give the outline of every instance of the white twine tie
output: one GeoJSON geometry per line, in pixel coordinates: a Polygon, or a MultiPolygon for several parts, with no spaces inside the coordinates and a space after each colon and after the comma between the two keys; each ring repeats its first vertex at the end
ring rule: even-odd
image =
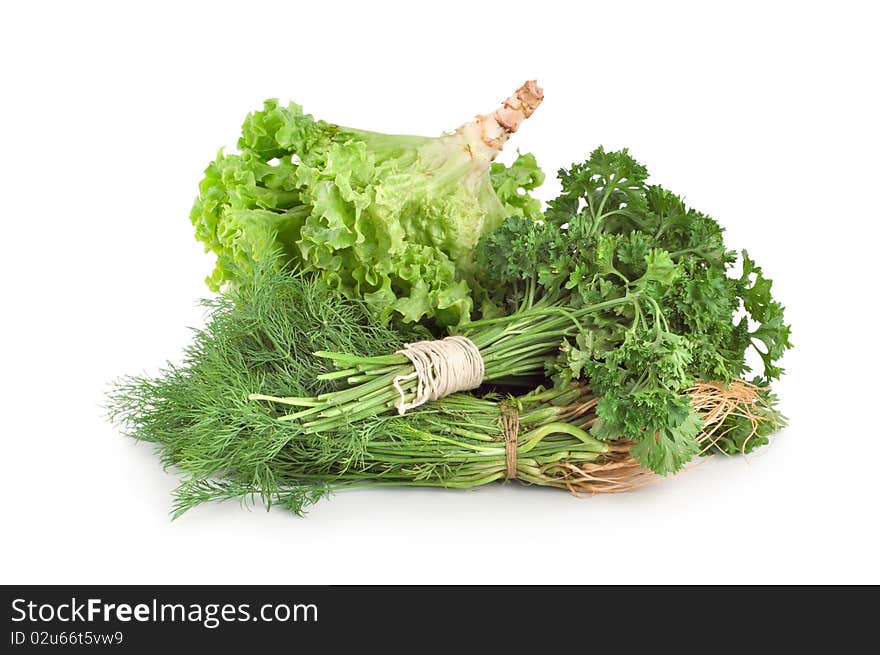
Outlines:
{"type": "Polygon", "coordinates": [[[394,377],[393,384],[401,398],[396,406],[400,415],[427,402],[436,400],[456,392],[477,388],[482,383],[484,375],[484,363],[478,347],[469,339],[463,336],[451,336],[440,340],[422,341],[404,345],[404,349],[396,351],[409,359],[415,370],[411,373],[394,377]],[[401,382],[417,379],[417,386],[414,398],[408,404],[401,382]]]}

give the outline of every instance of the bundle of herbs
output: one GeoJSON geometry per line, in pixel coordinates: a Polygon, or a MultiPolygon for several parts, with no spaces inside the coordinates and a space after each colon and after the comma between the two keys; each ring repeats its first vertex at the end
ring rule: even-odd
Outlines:
{"type": "MultiPolygon", "coordinates": [[[[340,424],[336,430],[315,433],[268,405],[248,400],[249,389],[265,385],[293,395],[331,390],[338,382],[315,375],[327,362],[311,353],[319,348],[390,350],[419,332],[402,335],[380,324],[361,302],[344,298],[312,276],[255,265],[250,274],[217,298],[204,301],[209,312],[205,328],[197,331],[180,365],[170,365],[156,376],[136,376],[119,381],[110,399],[111,416],[135,438],[156,444],[164,464],[186,476],[175,496],[175,516],[205,501],[238,498],[247,503],[258,498],[268,506],[277,504],[298,512],[334,489],[357,486],[429,486],[464,488],[512,478],[529,483],[588,493],[624,491],[654,479],[632,456],[633,443],[626,439],[599,440],[589,433],[598,421],[595,411],[600,399],[588,386],[572,382],[533,390],[517,398],[491,391],[481,397],[458,392],[405,415],[377,414],[340,424]]],[[[703,425],[697,439],[707,451],[732,437],[760,442],[781,423],[767,392],[741,382],[725,387],[699,384],[690,390],[703,425]]]]}
{"type": "Polygon", "coordinates": [[[563,192],[542,211],[530,193],[544,180],[533,156],[522,154],[510,168],[491,161],[544,97],[535,82],[528,82],[495,111],[438,138],[384,135],[325,123],[272,100],[245,120],[237,154],[221,154],[209,165],[191,216],[198,236],[217,256],[217,269],[208,282],[220,294],[204,302],[210,314],[179,365],[169,365],[157,375],[123,378],[110,397],[110,414],[131,436],[156,444],[165,464],[186,476],[176,495],[175,514],[211,499],[239,498],[284,506],[297,512],[336,488],[371,485],[470,487],[510,479],[586,493],[626,491],[679,470],[698,455],[748,453],[784,424],[768,384],[782,373],[778,362],[790,344],[782,306],[771,297],[771,283],[747,253],[727,250],[717,221],[685,205],[679,196],[647,181],[647,170],[626,152],[596,149],[586,161],[559,172],[563,192]]]}

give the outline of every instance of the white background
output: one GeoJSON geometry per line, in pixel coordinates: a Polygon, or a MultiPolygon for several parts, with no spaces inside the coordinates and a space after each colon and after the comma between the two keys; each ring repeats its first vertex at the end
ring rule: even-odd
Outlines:
{"type": "Polygon", "coordinates": [[[338,5],[314,2],[168,3],[6,3],[0,16],[1,272],[3,537],[0,541],[0,583],[767,582],[878,582],[877,290],[878,270],[878,21],[870,3],[681,3],[467,2],[338,5]],[[791,426],[753,457],[713,460],[685,476],[627,495],[576,499],[561,491],[498,485],[470,492],[395,489],[349,491],[318,504],[304,520],[282,511],[244,511],[235,502],[201,507],[173,523],[168,515],[175,476],[161,469],[151,447],[123,438],[103,420],[101,402],[111,378],[151,370],[178,354],[203,316],[195,304],[212,263],[192,237],[188,214],[202,170],[220,145],[234,146],[242,118],[268,97],[294,99],[319,118],[377,131],[437,134],[490,109],[530,77],[545,87],[545,101],[507,148],[535,152],[550,177],[541,197],[555,196],[554,170],[584,158],[595,145],[628,146],[658,180],[725,224],[730,247],[747,247],[775,281],[775,293],[786,305],[796,347],[785,360],[788,374],[777,388],[791,426]]]}

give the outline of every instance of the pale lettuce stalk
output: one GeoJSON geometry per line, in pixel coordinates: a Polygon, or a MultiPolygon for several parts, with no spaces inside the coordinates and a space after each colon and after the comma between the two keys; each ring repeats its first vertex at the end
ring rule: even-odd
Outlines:
{"type": "Polygon", "coordinates": [[[318,272],[323,279],[350,297],[364,299],[379,317],[446,327],[468,322],[473,309],[472,254],[479,237],[497,227],[506,216],[540,216],[540,203],[527,193],[542,183],[543,176],[532,155],[520,155],[510,168],[493,162],[509,137],[542,101],[542,92],[534,82],[527,82],[497,110],[440,137],[386,135],[316,121],[293,102],[284,108],[275,100],[265,101],[263,110],[249,115],[243,126],[237,155],[220,153],[207,169],[191,215],[198,239],[217,255],[217,267],[207,283],[215,290],[246,272],[249,262],[273,257],[279,267],[289,265],[318,272]]]}

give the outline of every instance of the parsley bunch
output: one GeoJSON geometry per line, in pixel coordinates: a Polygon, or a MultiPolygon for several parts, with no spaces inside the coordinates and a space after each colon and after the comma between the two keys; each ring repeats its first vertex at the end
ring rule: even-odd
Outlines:
{"type": "MultiPolygon", "coordinates": [[[[687,207],[679,196],[657,185],[647,184],[648,171],[624,150],[609,153],[600,147],[583,163],[561,171],[562,193],[550,203],[542,222],[511,217],[482,242],[477,254],[485,292],[484,307],[521,314],[540,303],[567,308],[578,320],[575,336],[567,336],[557,356],[547,360],[547,371],[559,385],[578,379],[586,380],[601,398],[592,434],[601,439],[627,438],[637,442],[632,451],[642,465],[660,474],[674,473],[701,450],[696,438],[703,426],[686,393],[696,379],[728,382],[752,372],[745,355],[752,348],[758,353],[762,369],[755,372],[755,383],[763,384],[783,373],[777,362],[791,344],[782,306],[771,297],[772,283],[744,250],[741,275],[730,274],[738,254],[724,247],[723,230],[712,217],[687,207]],[[579,310],[605,306],[600,312],[579,310]]],[[[713,447],[725,451],[753,449],[761,440],[738,444],[732,435],[722,435],[713,447]]]]}

